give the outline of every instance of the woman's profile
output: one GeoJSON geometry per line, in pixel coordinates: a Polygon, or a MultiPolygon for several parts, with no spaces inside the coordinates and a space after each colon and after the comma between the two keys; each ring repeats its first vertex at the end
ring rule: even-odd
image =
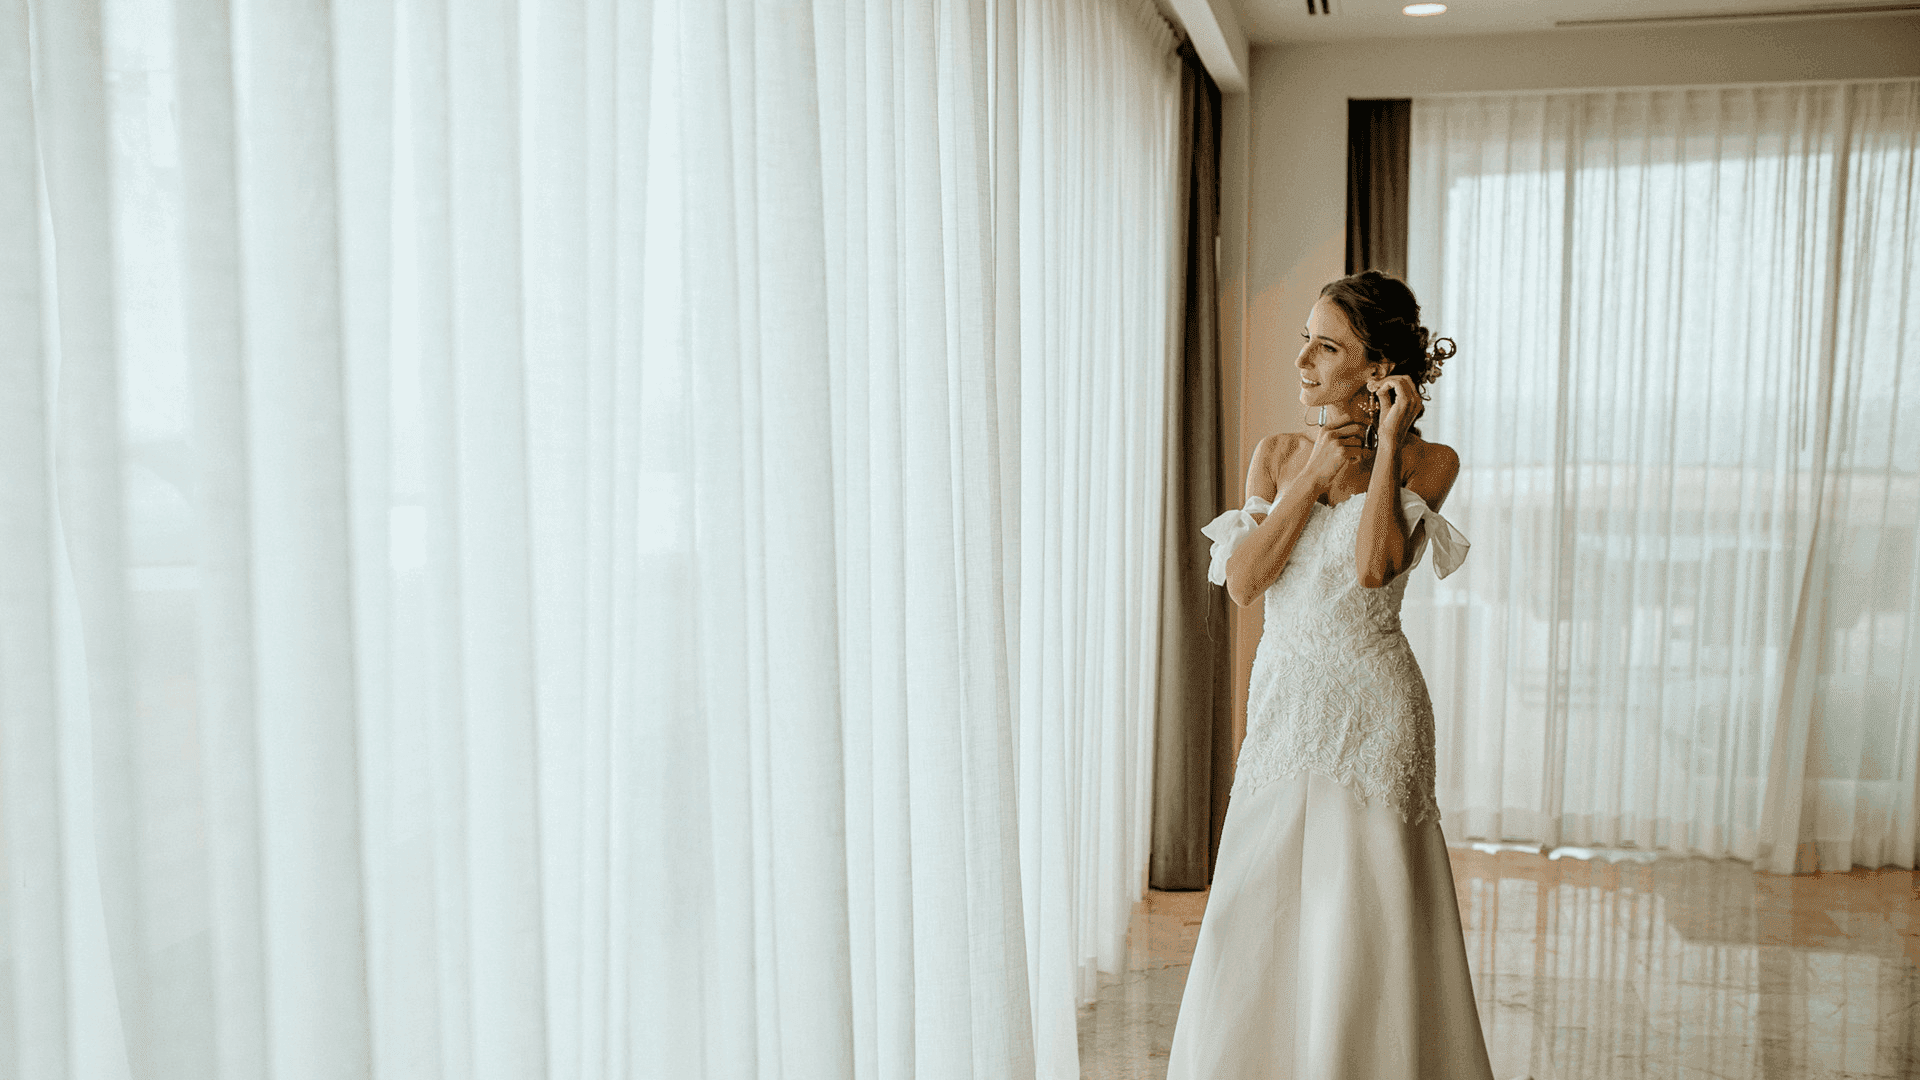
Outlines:
{"type": "Polygon", "coordinates": [[[1312,309],[1295,362],[1310,435],[1276,434],[1261,441],[1249,466],[1245,508],[1223,514],[1204,530],[1214,542],[1210,574],[1241,606],[1265,596],[1264,626],[1250,677],[1247,722],[1212,884],[1173,1038],[1167,1080],[1443,1080],[1490,1080],[1490,1067],[1475,1005],[1450,865],[1434,798],[1433,714],[1426,686],[1399,623],[1407,574],[1430,546],[1441,577],[1459,566],[1467,541],[1437,513],[1459,470],[1457,454],[1416,434],[1425,390],[1454,348],[1421,325],[1416,298],[1402,281],[1370,270],[1326,285],[1312,309]]]}

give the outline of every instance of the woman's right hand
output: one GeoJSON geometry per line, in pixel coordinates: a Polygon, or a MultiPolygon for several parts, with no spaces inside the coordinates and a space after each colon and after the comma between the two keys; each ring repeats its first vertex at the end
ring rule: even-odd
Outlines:
{"type": "Polygon", "coordinates": [[[1321,427],[1315,436],[1308,459],[1299,475],[1309,486],[1316,497],[1327,492],[1345,467],[1360,460],[1364,452],[1365,425],[1355,422],[1321,427]]]}

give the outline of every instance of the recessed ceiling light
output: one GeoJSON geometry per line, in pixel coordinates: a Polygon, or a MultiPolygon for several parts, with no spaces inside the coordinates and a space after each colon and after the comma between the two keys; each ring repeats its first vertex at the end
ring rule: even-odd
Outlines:
{"type": "Polygon", "coordinates": [[[1442,14],[1447,10],[1446,5],[1441,3],[1416,3],[1403,6],[1403,14],[1410,16],[1428,16],[1442,14]]]}

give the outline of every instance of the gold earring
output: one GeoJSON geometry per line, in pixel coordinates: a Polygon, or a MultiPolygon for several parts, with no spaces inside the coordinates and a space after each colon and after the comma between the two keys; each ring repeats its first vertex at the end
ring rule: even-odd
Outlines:
{"type": "Polygon", "coordinates": [[[1368,418],[1370,424],[1377,418],[1379,407],[1377,397],[1372,393],[1366,393],[1360,405],[1361,410],[1368,418]]]}

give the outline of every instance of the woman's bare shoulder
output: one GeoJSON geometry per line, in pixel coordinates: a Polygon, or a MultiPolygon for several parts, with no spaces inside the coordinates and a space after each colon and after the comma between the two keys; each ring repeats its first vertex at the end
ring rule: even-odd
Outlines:
{"type": "Polygon", "coordinates": [[[1263,455],[1269,464],[1277,465],[1285,462],[1301,451],[1311,449],[1312,441],[1306,434],[1295,432],[1278,432],[1269,435],[1262,439],[1256,451],[1257,458],[1263,455]]]}
{"type": "Polygon", "coordinates": [[[1297,468],[1295,458],[1304,449],[1310,449],[1312,441],[1302,434],[1291,432],[1277,432],[1265,437],[1257,444],[1250,463],[1247,484],[1247,493],[1269,499],[1276,497],[1280,486],[1297,468]]]}
{"type": "Polygon", "coordinates": [[[1416,436],[1403,446],[1401,452],[1403,459],[1413,463],[1437,465],[1445,462],[1457,467],[1459,460],[1457,452],[1449,445],[1428,441],[1416,436]]]}
{"type": "Polygon", "coordinates": [[[1460,462],[1457,452],[1450,446],[1416,438],[1401,448],[1401,464],[1404,478],[1402,486],[1414,491],[1432,506],[1436,508],[1450,490],[1458,474],[1460,462]]]}

